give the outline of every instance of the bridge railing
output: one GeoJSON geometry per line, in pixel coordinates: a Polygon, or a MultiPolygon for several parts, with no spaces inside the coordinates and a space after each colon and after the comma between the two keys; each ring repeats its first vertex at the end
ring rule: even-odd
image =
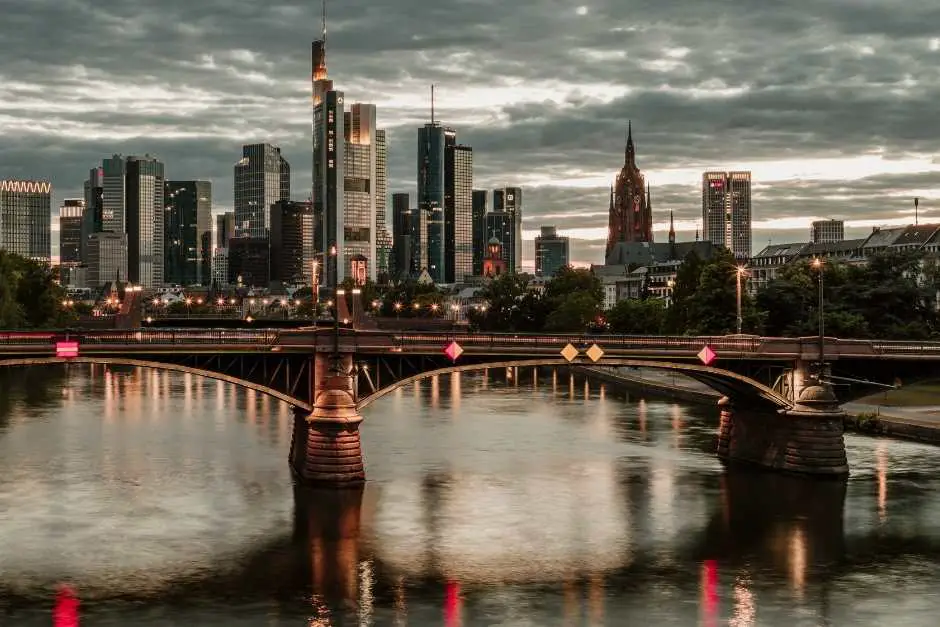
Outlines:
{"type": "Polygon", "coordinates": [[[881,354],[940,354],[940,342],[933,342],[925,341],[921,342],[874,340],[870,342],[875,352],[881,354]]]}
{"type": "Polygon", "coordinates": [[[735,337],[721,336],[628,336],[606,335],[544,335],[481,333],[443,333],[401,333],[394,336],[397,345],[403,347],[420,347],[430,345],[442,345],[453,340],[465,347],[556,349],[560,350],[568,343],[580,348],[597,343],[602,349],[645,350],[661,350],[697,353],[707,344],[716,350],[735,352],[757,352],[762,340],[756,336],[735,337]]]}
{"type": "MultiPolygon", "coordinates": [[[[149,345],[194,345],[210,344],[269,345],[277,343],[279,331],[274,330],[211,329],[175,330],[151,330],[105,331],[72,334],[81,344],[118,345],[142,344],[149,345]]],[[[64,333],[58,337],[64,337],[64,333]]]]}

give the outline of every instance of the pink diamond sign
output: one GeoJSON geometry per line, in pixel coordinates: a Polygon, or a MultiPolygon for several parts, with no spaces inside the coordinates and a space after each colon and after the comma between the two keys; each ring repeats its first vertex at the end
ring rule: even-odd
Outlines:
{"type": "Polygon", "coordinates": [[[454,362],[462,355],[464,351],[460,345],[455,341],[451,341],[444,349],[444,354],[454,362]]]}
{"type": "Polygon", "coordinates": [[[707,366],[714,362],[717,357],[717,355],[714,351],[710,346],[706,345],[697,355],[697,356],[702,363],[707,366]]]}

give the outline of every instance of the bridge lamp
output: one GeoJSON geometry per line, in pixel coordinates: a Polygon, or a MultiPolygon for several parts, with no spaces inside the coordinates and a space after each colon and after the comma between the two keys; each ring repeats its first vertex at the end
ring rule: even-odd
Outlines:
{"type": "Polygon", "coordinates": [[[811,263],[812,267],[818,271],[818,318],[819,370],[820,379],[823,374],[825,340],[824,325],[824,263],[823,259],[819,257],[815,257],[811,263]]]}
{"type": "Polygon", "coordinates": [[[748,275],[745,266],[736,266],[736,326],[738,335],[742,334],[743,321],[742,312],[742,277],[748,275]]]}

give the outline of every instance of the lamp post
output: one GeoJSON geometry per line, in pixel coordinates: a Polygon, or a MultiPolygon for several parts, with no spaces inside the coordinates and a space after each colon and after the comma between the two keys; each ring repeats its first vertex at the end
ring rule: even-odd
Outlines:
{"type": "Polygon", "coordinates": [[[317,325],[319,302],[319,278],[318,271],[319,265],[318,260],[314,258],[312,261],[312,274],[311,278],[312,292],[311,296],[312,302],[312,321],[315,329],[317,325]]]}
{"type": "Polygon", "coordinates": [[[823,375],[824,367],[824,349],[825,345],[824,322],[824,283],[823,260],[817,256],[812,262],[812,267],[818,271],[818,330],[819,335],[818,339],[819,347],[819,370],[818,375],[821,381],[823,375]]]}
{"type": "Polygon", "coordinates": [[[746,273],[744,266],[738,266],[736,269],[736,327],[738,336],[742,334],[743,321],[742,310],[742,278],[746,273]]]}
{"type": "Polygon", "coordinates": [[[333,284],[335,309],[334,310],[334,360],[338,360],[339,356],[339,339],[340,335],[339,328],[339,299],[341,295],[345,298],[345,291],[339,289],[338,274],[338,250],[336,244],[333,244],[329,251],[332,258],[332,270],[331,279],[333,284]]]}

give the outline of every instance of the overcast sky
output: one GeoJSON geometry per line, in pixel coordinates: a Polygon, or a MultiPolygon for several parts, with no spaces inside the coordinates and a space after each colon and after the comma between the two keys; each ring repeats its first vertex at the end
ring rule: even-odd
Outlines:
{"type": "MultiPolygon", "coordinates": [[[[850,235],[869,232],[871,225],[911,220],[912,196],[921,196],[922,222],[936,216],[940,165],[934,156],[940,128],[935,121],[940,92],[940,5],[933,0],[785,0],[777,3],[740,0],[607,0],[582,3],[557,0],[341,0],[328,6],[328,70],[348,100],[377,103],[380,122],[389,132],[390,192],[415,191],[416,128],[429,118],[429,84],[437,84],[437,119],[458,129],[458,140],[474,147],[475,188],[522,185],[526,232],[551,223],[574,238],[573,259],[600,263],[607,222],[607,188],[622,163],[626,121],[632,118],[639,165],[651,183],[657,236],[664,239],[670,209],[675,210],[680,239],[692,239],[701,217],[701,171],[714,167],[753,170],[754,253],[769,242],[805,241],[812,218],[847,219],[850,235]]],[[[232,208],[232,167],[243,143],[266,141],[279,144],[292,166],[295,199],[310,196],[310,43],[320,31],[320,4],[311,0],[161,0],[149,3],[118,0],[8,0],[0,30],[0,177],[52,179],[56,202],[79,195],[88,170],[113,152],[156,155],[166,162],[168,177],[211,179],[216,211],[232,208]]]]}

